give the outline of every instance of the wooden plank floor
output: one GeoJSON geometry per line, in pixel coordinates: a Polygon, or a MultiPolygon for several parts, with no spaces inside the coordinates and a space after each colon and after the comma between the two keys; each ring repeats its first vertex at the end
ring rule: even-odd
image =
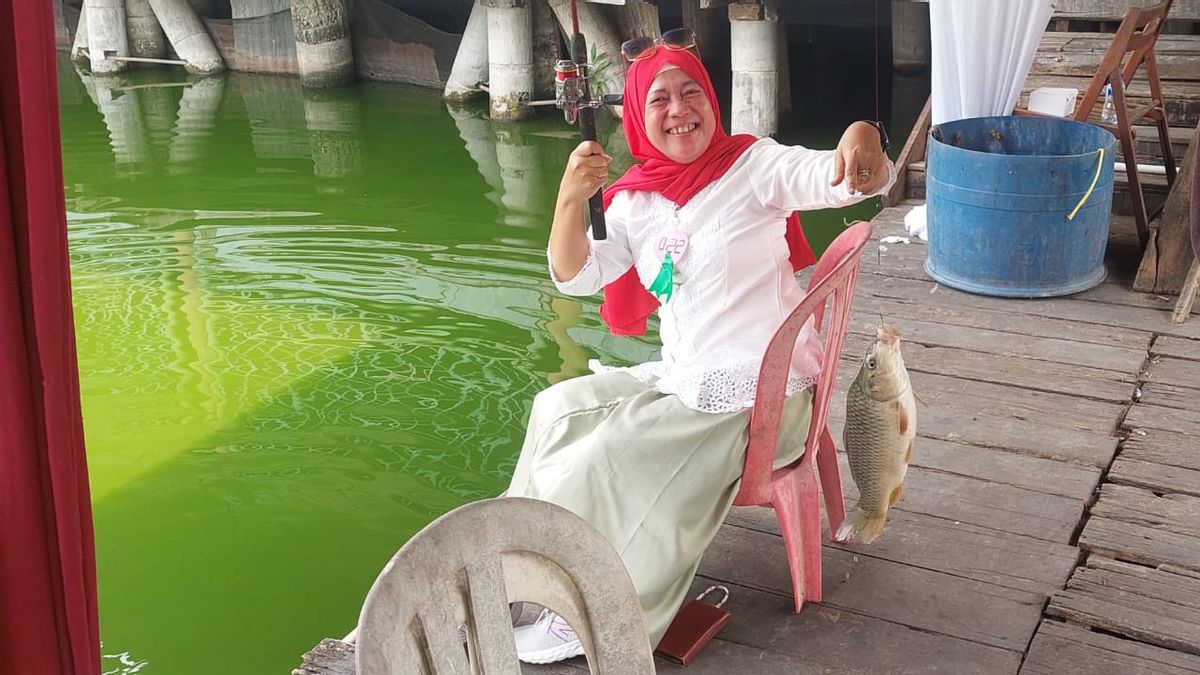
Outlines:
{"type": "MultiPolygon", "coordinates": [[[[824,546],[824,601],[794,615],[783,546],[774,517],[767,509],[735,508],[706,555],[693,591],[717,582],[730,587],[733,620],[688,673],[1200,673],[1200,316],[1178,326],[1167,322],[1173,299],[1131,293],[1130,231],[1127,222],[1118,219],[1110,242],[1110,278],[1096,288],[1064,299],[1011,300],[963,294],[935,283],[923,272],[924,243],[871,244],[865,253],[831,423],[840,440],[845,388],[880,316],[903,331],[906,360],[919,396],[918,442],[906,487],[883,536],[870,546],[824,546]]],[[[312,657],[303,673],[349,673],[345,645],[331,645],[328,660],[312,657]]],[[[877,215],[875,236],[903,235],[902,217],[916,202],[908,202],[877,215]]],[[[526,668],[528,674],[585,672],[582,658],[554,666],[526,668]]],[[[848,504],[857,496],[848,471],[844,472],[848,504]]],[[[660,662],[660,672],[679,670],[660,662]]]]}

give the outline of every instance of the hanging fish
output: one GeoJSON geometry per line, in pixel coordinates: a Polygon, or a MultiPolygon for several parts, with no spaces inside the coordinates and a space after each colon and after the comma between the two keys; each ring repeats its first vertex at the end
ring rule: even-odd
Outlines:
{"type": "Polygon", "coordinates": [[[876,340],[867,351],[857,376],[848,389],[846,397],[846,413],[843,441],[852,476],[859,490],[858,502],[848,514],[834,537],[839,542],[859,541],[870,544],[882,532],[888,511],[900,498],[904,478],[911,458],[916,431],[915,398],[900,350],[898,330],[882,322],[877,329],[876,340]]]}

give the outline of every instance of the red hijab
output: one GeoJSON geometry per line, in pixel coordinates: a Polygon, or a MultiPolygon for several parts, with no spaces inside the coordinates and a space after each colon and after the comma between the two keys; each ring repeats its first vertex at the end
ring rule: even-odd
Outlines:
{"type": "MultiPolygon", "coordinates": [[[[718,103],[710,78],[699,58],[690,52],[660,48],[653,56],[635,62],[628,68],[624,98],[624,132],[631,153],[639,162],[603,192],[604,207],[608,207],[615,195],[624,190],[657,192],[681,206],[713,181],[719,179],[758,138],[749,134],[727,135],[722,127],[718,103]],[[667,65],[678,67],[699,84],[707,97],[714,115],[716,126],[709,147],[699,158],[688,164],[680,164],[668,158],[652,145],[646,133],[644,115],[646,98],[654,78],[667,65]]],[[[627,272],[604,288],[605,301],[599,311],[614,335],[641,335],[645,333],[647,318],[660,304],[642,285],[635,268],[631,267],[627,272]]],[[[796,271],[815,263],[815,256],[801,229],[798,214],[794,213],[787,218],[786,239],[790,252],[789,260],[796,271]]]]}

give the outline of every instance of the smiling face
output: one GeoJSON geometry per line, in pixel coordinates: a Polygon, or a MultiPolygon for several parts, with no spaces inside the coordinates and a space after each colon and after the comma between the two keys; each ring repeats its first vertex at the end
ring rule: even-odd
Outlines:
{"type": "Polygon", "coordinates": [[[644,114],[646,134],[651,144],[669,159],[682,164],[688,164],[699,158],[708,147],[713,136],[716,125],[714,112],[700,84],[677,67],[661,71],[653,81],[647,95],[644,114]]]}

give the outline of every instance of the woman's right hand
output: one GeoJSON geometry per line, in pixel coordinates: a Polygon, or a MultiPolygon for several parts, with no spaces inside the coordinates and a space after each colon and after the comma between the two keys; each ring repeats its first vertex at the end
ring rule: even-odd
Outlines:
{"type": "Polygon", "coordinates": [[[559,189],[559,200],[578,204],[586,201],[608,181],[608,167],[612,160],[611,156],[607,155],[600,144],[595,141],[583,141],[574,149],[569,157],[559,189]]]}

